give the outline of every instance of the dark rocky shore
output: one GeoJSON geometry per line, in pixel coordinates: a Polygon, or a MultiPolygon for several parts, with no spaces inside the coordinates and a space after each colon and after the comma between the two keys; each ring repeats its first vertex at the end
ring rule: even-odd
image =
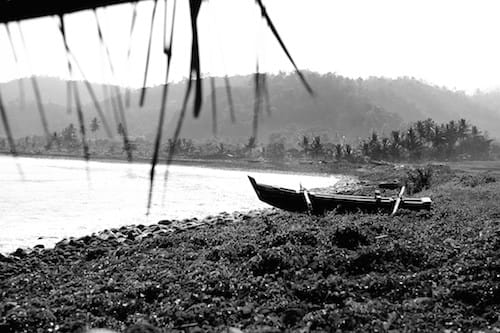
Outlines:
{"type": "Polygon", "coordinates": [[[0,256],[0,332],[81,332],[89,328],[103,327],[120,332],[216,332],[241,330],[246,332],[387,331],[396,332],[431,331],[454,332],[465,331],[500,332],[500,185],[494,178],[477,175],[456,175],[418,195],[432,196],[435,205],[430,213],[401,211],[397,216],[357,214],[314,216],[293,214],[271,209],[246,213],[223,214],[202,220],[165,221],[149,226],[128,226],[77,239],[62,240],[52,249],[37,247],[29,251],[19,250],[7,256],[0,256]],[[145,322],[153,326],[141,330],[133,324],[145,322]]]}

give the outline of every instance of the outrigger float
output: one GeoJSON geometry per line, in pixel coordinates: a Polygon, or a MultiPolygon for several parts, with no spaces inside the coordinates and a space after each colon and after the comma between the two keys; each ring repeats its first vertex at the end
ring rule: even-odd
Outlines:
{"type": "Polygon", "coordinates": [[[258,197],[262,201],[272,206],[285,210],[295,212],[307,212],[315,214],[321,214],[327,211],[336,210],[340,212],[347,211],[384,212],[391,213],[393,216],[399,208],[416,211],[421,210],[430,210],[432,201],[429,197],[413,198],[403,197],[405,189],[404,185],[401,189],[398,197],[383,197],[377,193],[373,196],[346,195],[340,194],[322,194],[309,191],[303,188],[299,191],[257,183],[253,177],[248,177],[258,197]]]}

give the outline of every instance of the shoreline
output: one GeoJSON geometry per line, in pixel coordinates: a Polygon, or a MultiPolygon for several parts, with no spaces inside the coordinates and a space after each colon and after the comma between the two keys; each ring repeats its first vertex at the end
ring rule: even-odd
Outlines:
{"type": "MultiPolygon", "coordinates": [[[[177,159],[173,161],[173,165],[192,166],[203,168],[215,168],[223,170],[248,170],[250,174],[253,171],[276,172],[294,174],[305,174],[319,176],[328,176],[333,174],[324,171],[320,172],[316,166],[307,164],[305,169],[304,165],[300,169],[292,167],[290,164],[273,165],[269,163],[253,163],[242,160],[237,161],[227,160],[210,160],[211,163],[207,164],[205,160],[181,159],[177,159]]],[[[53,248],[55,243],[61,241],[64,237],[68,238],[80,237],[75,235],[70,234],[59,237],[53,237],[49,240],[31,241],[26,244],[21,244],[8,247],[8,250],[0,252],[2,254],[7,255],[13,252],[18,248],[28,251],[30,251],[35,247],[43,245],[47,248],[53,248]]],[[[355,188],[359,182],[356,176],[351,175],[335,174],[338,179],[334,186],[323,188],[332,192],[333,189],[340,190],[351,190],[355,188]]],[[[76,160],[84,162],[82,158],[71,155],[59,155],[21,154],[17,157],[26,158],[65,160],[76,160]]],[[[125,164],[129,162],[119,159],[94,158],[90,161],[101,163],[116,163],[125,164]]],[[[149,163],[149,161],[143,160],[136,160],[132,163],[149,163]]],[[[151,220],[145,224],[149,225],[159,222],[151,220]]],[[[219,210],[221,212],[228,211],[227,208],[219,210]]],[[[129,226],[126,222],[120,226],[129,226]]],[[[253,193],[253,189],[249,187],[249,191],[253,193]]],[[[192,218],[195,216],[186,216],[186,218],[192,218]]],[[[197,216],[202,219],[207,216],[197,216]]],[[[11,158],[11,155],[3,155],[11,158]]]]}
{"type": "MultiPolygon", "coordinates": [[[[374,161],[362,163],[358,163],[345,161],[324,161],[308,159],[290,161],[274,162],[270,160],[232,159],[197,159],[180,157],[172,159],[172,165],[190,166],[216,168],[230,170],[238,169],[239,170],[245,169],[259,171],[272,171],[290,173],[300,173],[316,175],[338,175],[353,176],[361,180],[370,180],[379,177],[386,178],[388,172],[397,170],[403,168],[409,168],[428,165],[446,166],[458,172],[473,173],[489,173],[493,175],[500,175],[500,160],[456,161],[445,162],[439,161],[429,161],[417,163],[404,162],[398,163],[394,162],[374,161]]],[[[146,164],[150,165],[151,160],[148,158],[135,158],[131,163],[124,158],[109,156],[92,156],[90,162],[116,163],[125,164],[129,163],[138,164],[146,164]]],[[[64,159],[86,161],[80,156],[69,154],[41,154],[19,153],[16,157],[21,157],[43,159],[64,159]]],[[[11,153],[5,152],[0,152],[0,156],[12,157],[11,153]]],[[[165,159],[160,159],[158,165],[165,165],[165,159]]]]}
{"type": "Polygon", "coordinates": [[[397,216],[370,214],[328,214],[321,216],[289,213],[275,209],[219,214],[204,219],[166,220],[149,226],[134,225],[108,230],[79,238],[60,241],[53,249],[37,248],[0,257],[0,291],[4,295],[5,305],[0,305],[0,328],[8,331],[37,331],[71,332],[93,328],[109,328],[121,333],[135,324],[147,322],[165,332],[220,332],[232,327],[231,332],[325,331],[383,331],[398,330],[423,331],[495,331],[500,329],[498,279],[500,247],[498,194],[500,190],[500,182],[469,175],[452,175],[446,182],[433,184],[432,188],[422,193],[433,197],[435,203],[430,213],[401,211],[397,216]]]}
{"type": "MultiPolygon", "coordinates": [[[[333,193],[355,194],[362,195],[372,195],[377,188],[377,181],[393,181],[396,179],[403,180],[404,172],[406,169],[396,172],[392,166],[376,164],[365,166],[365,168],[361,168],[356,172],[342,174],[334,173],[338,176],[338,181],[332,186],[314,188],[310,188],[311,191],[328,194],[333,193]]],[[[69,236],[50,237],[50,242],[44,241],[36,242],[16,247],[11,247],[13,250],[6,252],[0,252],[0,255],[10,255],[18,250],[30,252],[36,248],[53,249],[57,243],[71,239],[81,238],[82,236],[67,235],[69,236]]],[[[213,213],[198,217],[188,216],[180,220],[171,220],[180,225],[187,221],[200,219],[202,221],[213,218],[213,213]]],[[[256,211],[254,208],[247,211],[239,211],[229,212],[226,210],[222,210],[214,215],[239,214],[243,214],[256,211]]],[[[110,230],[116,230],[120,228],[134,228],[138,224],[128,224],[127,223],[111,228],[110,230]]],[[[214,166],[201,165],[195,164],[199,161],[188,161],[184,160],[185,164],[179,165],[192,165],[202,167],[212,167],[214,166]]],[[[265,213],[269,210],[277,209],[269,205],[268,207],[258,209],[257,212],[265,213]]],[[[383,195],[393,196],[398,194],[391,190],[382,190],[383,195]]],[[[310,171],[304,173],[324,176],[333,174],[321,173],[310,171]]],[[[251,169],[261,171],[270,171],[283,172],[283,171],[272,169],[251,169]]],[[[159,222],[151,220],[143,225],[152,226],[159,222]]],[[[236,169],[240,170],[244,167],[223,168],[218,165],[217,168],[224,169],[236,169]]],[[[105,227],[100,231],[96,231],[90,235],[98,234],[104,230],[108,231],[105,227]]],[[[53,156],[49,158],[60,159],[64,159],[67,157],[53,156]]],[[[293,170],[288,170],[284,172],[297,173],[301,171],[293,170]]],[[[120,160],[110,162],[124,163],[128,162],[120,160]]],[[[105,160],[95,161],[100,162],[109,162],[105,160]]],[[[38,156],[37,158],[45,158],[45,156],[38,156]]],[[[252,188],[248,191],[254,192],[252,188]]],[[[141,163],[139,160],[134,163],[141,163]]]]}
{"type": "MultiPolygon", "coordinates": [[[[303,173],[320,175],[329,174],[335,174],[335,171],[329,168],[336,165],[335,163],[322,163],[312,160],[306,160],[302,162],[294,162],[290,161],[278,162],[273,162],[268,160],[256,161],[250,161],[246,159],[203,159],[181,158],[174,158],[171,165],[193,166],[200,167],[207,167],[223,169],[245,169],[261,171],[274,171],[296,173],[303,173]]],[[[148,158],[135,158],[130,162],[123,158],[108,156],[91,156],[88,162],[97,162],[126,164],[130,163],[137,164],[150,164],[151,160],[148,158]]],[[[62,159],[77,160],[85,162],[84,158],[80,156],[69,154],[40,154],[18,153],[17,157],[21,157],[43,159],[62,159]]],[[[348,167],[341,167],[338,172],[347,172],[352,169],[348,167]]],[[[10,153],[4,152],[0,152],[0,156],[14,157],[10,153]]],[[[166,159],[160,159],[157,165],[165,165],[166,159]]],[[[343,164],[337,164],[338,166],[343,164]]]]}
{"type": "MultiPolygon", "coordinates": [[[[206,160],[184,159],[177,159],[173,161],[173,165],[194,166],[198,167],[215,168],[223,170],[240,170],[259,171],[273,172],[300,173],[323,176],[332,175],[340,176],[338,182],[334,185],[329,187],[315,188],[310,190],[326,193],[339,192],[349,194],[357,194],[368,195],[373,194],[374,188],[377,181],[393,181],[398,178],[401,180],[406,169],[406,167],[401,168],[397,165],[381,163],[361,164],[335,164],[337,172],[333,172],[331,164],[308,162],[307,164],[295,163],[283,163],[278,165],[267,162],[263,162],[258,164],[242,160],[208,160],[208,165],[206,160]]],[[[30,154],[20,154],[19,157],[43,159],[67,159],[84,161],[81,157],[70,155],[50,154],[52,155],[30,154]]],[[[105,158],[101,157],[92,159],[93,162],[112,163],[116,163],[125,164],[130,162],[116,158],[105,158]]],[[[34,247],[42,245],[42,244],[30,243],[30,245],[24,245],[19,248],[30,252],[34,247]]],[[[50,242],[50,246],[45,242],[40,242],[49,248],[53,248],[54,244],[66,238],[54,237],[55,241],[50,242]]],[[[137,159],[132,162],[137,163],[149,164],[149,160],[143,159],[141,160],[137,159]]],[[[9,255],[12,251],[8,252],[0,252],[0,254],[9,255]]],[[[158,222],[152,221],[146,225],[152,225],[158,222]]],[[[128,223],[120,226],[123,227],[129,227],[128,223]]],[[[210,216],[202,216],[198,218],[203,219],[210,216]]],[[[236,211],[234,213],[244,213],[246,212],[236,211]]],[[[10,154],[0,154],[0,155],[11,156],[10,154]]],[[[272,209],[271,206],[262,209],[272,209]]],[[[71,238],[75,238],[75,236],[65,236],[71,238]]]]}
{"type": "MultiPolygon", "coordinates": [[[[402,169],[396,168],[396,165],[375,163],[359,165],[350,163],[336,164],[336,172],[332,171],[331,164],[309,162],[305,164],[297,163],[284,163],[278,165],[264,162],[259,164],[241,160],[210,160],[208,166],[205,160],[183,159],[177,159],[173,161],[173,165],[193,166],[211,168],[217,168],[223,170],[243,170],[273,172],[282,172],[294,174],[306,174],[322,176],[334,175],[339,176],[338,182],[332,186],[317,188],[311,188],[310,190],[322,193],[338,193],[369,195],[374,193],[376,181],[393,181],[396,179],[402,179],[402,169]]],[[[54,154],[50,155],[30,154],[20,154],[19,157],[43,159],[64,159],[84,161],[81,157],[70,155],[64,155],[54,154]]],[[[54,244],[64,239],[79,237],[70,235],[65,238],[53,237],[54,241],[48,242],[33,243],[17,247],[23,250],[30,251],[37,246],[46,246],[46,248],[53,248],[54,244]]],[[[121,159],[95,158],[90,161],[96,162],[125,164],[130,162],[121,159]]],[[[149,164],[149,161],[136,159],[132,163],[140,163],[149,164]]],[[[9,255],[12,251],[7,252],[0,252],[0,254],[9,255]]],[[[153,225],[158,222],[151,221],[146,225],[153,225]]],[[[128,227],[130,224],[124,224],[120,227],[128,227]]],[[[197,217],[203,219],[210,215],[197,217]]],[[[246,212],[236,211],[234,213],[244,213],[246,212]]],[[[273,208],[270,206],[262,210],[273,208]]],[[[12,156],[8,154],[2,154],[5,156],[12,156]]],[[[190,216],[185,219],[195,218],[190,216]]],[[[226,213],[226,211],[222,210],[220,211],[226,213]]]]}

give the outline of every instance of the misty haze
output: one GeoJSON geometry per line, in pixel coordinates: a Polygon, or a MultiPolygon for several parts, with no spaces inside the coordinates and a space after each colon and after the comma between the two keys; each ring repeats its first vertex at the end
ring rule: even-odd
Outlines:
{"type": "Polygon", "coordinates": [[[0,1],[0,332],[234,332],[438,332],[500,332],[500,125],[500,20],[500,2],[381,0],[377,1],[221,0],[157,1],[85,0],[74,2],[0,1]]]}

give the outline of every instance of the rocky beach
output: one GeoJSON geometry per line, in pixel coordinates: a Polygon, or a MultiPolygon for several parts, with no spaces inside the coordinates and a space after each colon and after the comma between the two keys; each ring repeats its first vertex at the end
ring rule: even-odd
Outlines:
{"type": "Polygon", "coordinates": [[[500,332],[500,208],[498,204],[500,185],[495,177],[482,174],[450,173],[447,177],[439,176],[431,187],[417,194],[432,197],[434,203],[431,213],[402,211],[395,217],[360,213],[317,216],[294,214],[272,209],[239,213],[224,213],[198,220],[162,221],[150,226],[136,225],[107,230],[77,239],[62,239],[52,250],[37,246],[30,250],[19,250],[0,258],[0,332],[82,332],[91,328],[106,328],[121,332],[140,331],[136,323],[144,323],[143,332],[240,332],[392,331],[500,332]]]}
{"type": "Polygon", "coordinates": [[[381,332],[500,333],[500,48],[498,40],[500,1],[460,1],[148,1],[114,0],[44,1],[0,0],[0,23],[6,28],[0,53],[0,265],[0,333],[300,333],[381,332]]]}

